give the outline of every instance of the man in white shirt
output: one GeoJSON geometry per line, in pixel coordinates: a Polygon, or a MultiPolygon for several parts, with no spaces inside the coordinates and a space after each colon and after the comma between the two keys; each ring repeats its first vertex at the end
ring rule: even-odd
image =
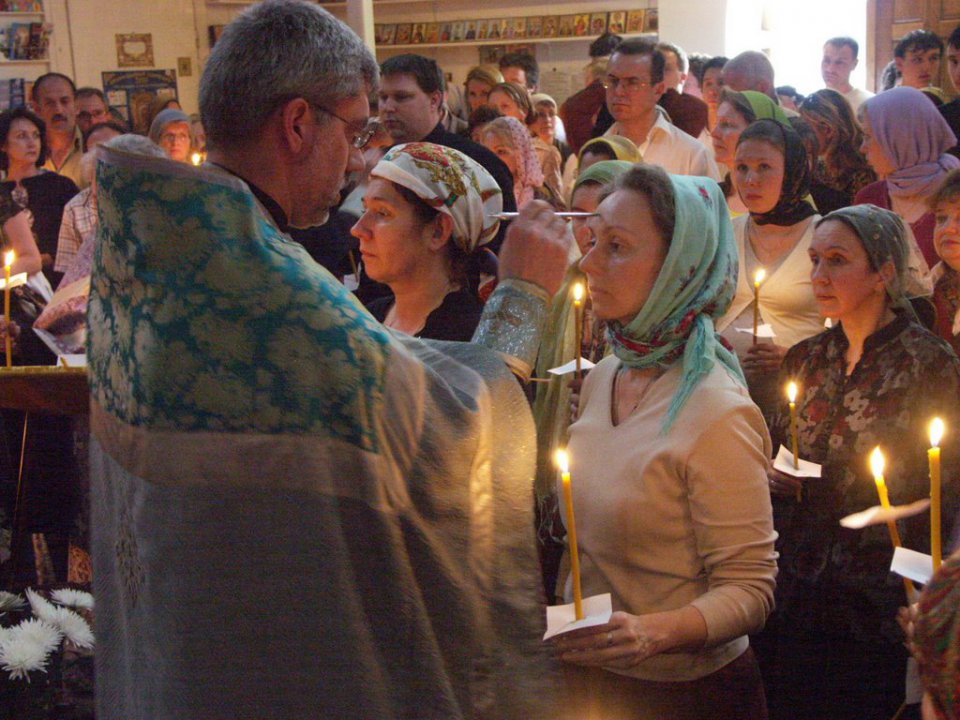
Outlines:
{"type": "Polygon", "coordinates": [[[865,90],[853,87],[850,82],[850,75],[857,66],[859,45],[853,38],[840,36],[832,38],[826,41],[823,48],[823,56],[821,64],[821,73],[826,87],[840,93],[848,101],[855,114],[861,104],[874,94],[865,90]]]}
{"type": "Polygon", "coordinates": [[[623,41],[611,56],[605,85],[607,106],[615,121],[606,134],[625,136],[634,142],[640,150],[645,162],[657,165],[674,174],[704,176],[719,180],[719,171],[703,144],[670,123],[657,104],[664,91],[664,57],[654,44],[646,40],[638,38],[623,41]]]}

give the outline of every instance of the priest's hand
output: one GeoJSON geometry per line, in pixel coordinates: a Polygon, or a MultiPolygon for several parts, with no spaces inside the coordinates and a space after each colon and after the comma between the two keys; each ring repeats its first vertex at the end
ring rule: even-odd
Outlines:
{"type": "Polygon", "coordinates": [[[536,284],[552,295],[559,289],[568,266],[569,254],[573,240],[568,224],[557,217],[549,203],[534,200],[528,203],[511,223],[499,255],[499,275],[501,279],[514,278],[536,284]]]}

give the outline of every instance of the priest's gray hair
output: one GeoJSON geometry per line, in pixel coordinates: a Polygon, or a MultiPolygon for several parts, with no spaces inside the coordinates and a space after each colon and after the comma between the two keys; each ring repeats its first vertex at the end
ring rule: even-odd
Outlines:
{"type": "Polygon", "coordinates": [[[346,25],[315,4],[301,0],[266,0],[246,10],[225,28],[207,60],[200,84],[199,106],[209,148],[241,148],[257,138],[270,114],[293,98],[302,97],[312,104],[329,108],[344,98],[372,90],[377,83],[379,71],[375,58],[357,35],[346,25]]]}

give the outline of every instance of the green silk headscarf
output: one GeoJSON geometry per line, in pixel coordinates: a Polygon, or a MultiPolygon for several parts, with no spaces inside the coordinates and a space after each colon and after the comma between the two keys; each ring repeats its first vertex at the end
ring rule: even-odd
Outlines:
{"type": "Polygon", "coordinates": [[[629,368],[644,369],[657,367],[665,369],[682,360],[682,380],[662,424],[662,432],[666,434],[698,383],[708,374],[717,361],[725,365],[740,383],[746,383],[736,355],[721,342],[713,323],[726,312],[735,295],[738,272],[738,255],[725,200],[719,186],[709,178],[670,175],[675,198],[675,225],[668,252],[648,299],[633,320],[626,325],[613,320],[608,323],[608,340],[616,356],[629,368]]]}

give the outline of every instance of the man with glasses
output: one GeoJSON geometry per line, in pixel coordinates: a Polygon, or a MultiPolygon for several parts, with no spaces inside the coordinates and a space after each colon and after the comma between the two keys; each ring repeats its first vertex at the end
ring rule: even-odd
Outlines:
{"type": "Polygon", "coordinates": [[[88,309],[94,587],[97,600],[97,716],[103,720],[250,718],[482,718],[515,720],[558,716],[552,702],[556,662],[542,640],[543,621],[533,527],[532,484],[536,447],[529,407],[513,373],[529,377],[551,297],[563,280],[569,248],[566,225],[543,203],[533,201],[511,225],[501,252],[500,278],[472,343],[429,343],[386,330],[285,231],[324,222],[350,171],[362,171],[371,92],[379,71],[370,50],[343,23],[307,0],[266,0],[245,10],[227,27],[211,52],[200,83],[200,107],[208,142],[208,162],[199,169],[136,153],[119,137],[98,151],[99,225],[88,309]]]}
{"type": "Polygon", "coordinates": [[[706,176],[716,180],[720,179],[717,167],[704,145],[672,124],[657,103],[664,92],[664,56],[652,42],[639,38],[622,41],[612,55],[608,67],[605,85],[607,106],[615,121],[605,135],[624,135],[637,145],[646,163],[658,165],[673,174],[706,176]]]}
{"type": "Polygon", "coordinates": [[[97,88],[91,87],[83,87],[76,90],[75,103],[77,114],[76,122],[81,132],[85,135],[93,125],[112,120],[103,92],[97,88]]]}

